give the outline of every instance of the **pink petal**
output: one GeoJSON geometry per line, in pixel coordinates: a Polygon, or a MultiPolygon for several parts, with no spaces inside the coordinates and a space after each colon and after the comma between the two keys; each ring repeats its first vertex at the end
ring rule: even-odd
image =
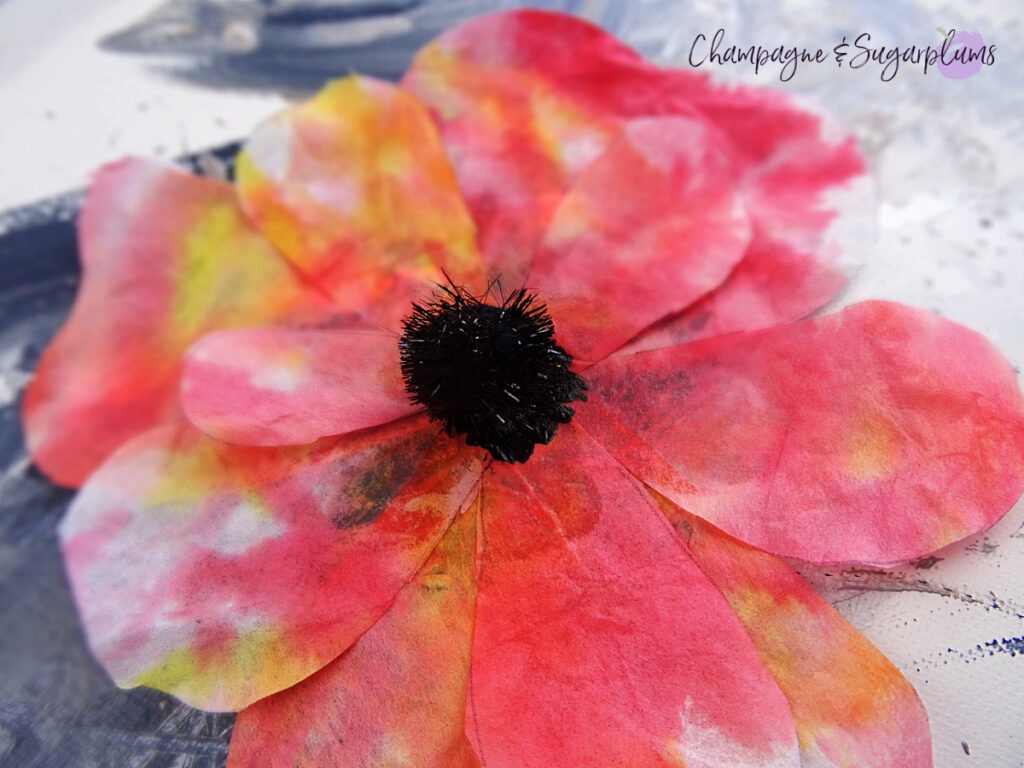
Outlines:
{"type": "Polygon", "coordinates": [[[251,705],[240,713],[233,729],[228,768],[314,766],[364,767],[381,766],[414,766],[418,768],[477,768],[480,764],[463,732],[475,592],[473,570],[476,541],[476,507],[458,518],[414,579],[403,588],[388,612],[339,659],[293,687],[251,705]]]}
{"type": "Polygon", "coordinates": [[[929,313],[883,302],[868,302],[820,319],[608,360],[587,372],[592,401],[578,410],[578,418],[639,478],[686,509],[741,540],[774,553],[819,562],[856,561],[887,564],[914,559],[992,525],[1024,491],[1024,403],[1013,370],[981,336],[929,313]]]}
{"type": "Polygon", "coordinates": [[[287,319],[299,321],[321,319],[331,310],[316,293],[304,287],[280,258],[252,228],[237,207],[231,186],[198,178],[154,162],[131,159],[104,168],[95,176],[79,220],[79,241],[83,270],[82,282],[70,318],[45,351],[25,395],[23,410],[28,445],[33,459],[56,483],[77,486],[121,443],[153,427],[178,419],[177,388],[182,354],[193,341],[213,329],[287,319]]]}
{"type": "Polygon", "coordinates": [[[479,282],[474,225],[466,211],[443,147],[426,111],[410,95],[395,86],[367,78],[351,77],[330,83],[312,99],[274,117],[259,126],[237,160],[238,190],[243,207],[269,240],[305,274],[318,281],[344,309],[359,310],[384,304],[407,313],[406,295],[394,296],[409,281],[426,284],[445,281],[443,270],[460,284],[479,282]]]}
{"type": "Polygon", "coordinates": [[[470,730],[483,763],[494,768],[529,766],[720,766],[763,768],[799,765],[793,722],[788,705],[720,593],[699,571],[647,492],[586,434],[570,425],[524,465],[493,465],[481,488],[482,547],[470,687],[470,730]]]}
{"type": "Polygon", "coordinates": [[[650,68],[618,41],[586,23],[563,15],[523,11],[483,16],[451,30],[420,51],[402,82],[431,110],[450,153],[463,194],[479,230],[479,243],[490,272],[516,288],[524,277],[557,205],[582,171],[615,139],[621,129],[616,109],[630,73],[638,75],[628,84],[639,89],[650,68]]]}
{"type": "Polygon", "coordinates": [[[737,331],[764,328],[801,318],[827,303],[859,267],[873,232],[872,191],[865,162],[854,141],[826,117],[814,113],[781,92],[751,88],[719,89],[687,73],[673,73],[673,84],[696,103],[710,122],[727,136],[746,169],[743,180],[744,197],[752,222],[753,237],[746,256],[722,287],[636,341],[631,350],[650,349],[737,331]]]}
{"type": "Polygon", "coordinates": [[[187,416],[199,429],[217,439],[241,445],[301,445],[323,438],[379,425],[413,412],[401,375],[397,337],[374,331],[344,330],[330,331],[259,328],[234,330],[207,336],[190,350],[182,380],[182,403],[187,416]]]}
{"type": "Polygon", "coordinates": [[[743,255],[750,237],[747,216],[735,188],[735,169],[726,144],[702,122],[679,118],[641,119],[628,123],[620,139],[588,167],[556,211],[528,278],[529,287],[538,291],[550,309],[563,346],[575,357],[592,361],[607,356],[655,320],[680,310],[721,284],[743,255]]]}
{"type": "Polygon", "coordinates": [[[650,116],[677,116],[704,119],[727,137],[741,161],[733,183],[745,196],[755,225],[751,252],[718,292],[662,329],[646,346],[661,346],[704,331],[706,335],[772,325],[800,317],[826,303],[844,283],[862,251],[870,208],[865,202],[866,166],[851,138],[783,93],[750,87],[722,86],[695,72],[658,69],[596,26],[570,16],[524,10],[483,16],[446,33],[421,51],[403,82],[429,107],[438,123],[469,206],[480,229],[481,246],[490,269],[516,283],[526,271],[552,213],[578,176],[615,138],[624,120],[650,116]]]}
{"type": "Polygon", "coordinates": [[[927,715],[912,686],[889,661],[779,558],[753,549],[728,538],[709,525],[662,499],[663,510],[679,531],[698,565],[724,596],[748,632],[761,657],[791,705],[801,747],[802,765],[838,768],[931,768],[931,743],[927,715]]]}
{"type": "Polygon", "coordinates": [[[60,528],[66,564],[92,651],[120,686],[146,685],[170,692],[192,705],[213,710],[237,709],[297,682],[334,659],[374,623],[425,560],[455,515],[474,498],[481,464],[473,451],[460,451],[452,440],[440,439],[423,418],[413,418],[383,428],[298,448],[239,448],[213,442],[185,426],[148,432],[120,449],[85,485],[60,528]]]}

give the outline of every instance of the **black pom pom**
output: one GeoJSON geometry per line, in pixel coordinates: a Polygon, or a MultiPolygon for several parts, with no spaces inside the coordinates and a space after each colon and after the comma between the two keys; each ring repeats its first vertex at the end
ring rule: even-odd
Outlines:
{"type": "Polygon", "coordinates": [[[559,425],[569,423],[575,412],[567,403],[586,400],[586,381],[568,368],[573,359],[555,343],[553,323],[544,306],[534,304],[534,298],[520,288],[498,306],[486,304],[461,289],[444,287],[428,305],[414,304],[412,314],[405,320],[400,345],[402,375],[412,400],[426,408],[431,417],[441,422],[449,435],[465,435],[466,443],[485,448],[496,459],[508,462],[524,462],[532,455],[535,445],[550,443],[559,425]]]}

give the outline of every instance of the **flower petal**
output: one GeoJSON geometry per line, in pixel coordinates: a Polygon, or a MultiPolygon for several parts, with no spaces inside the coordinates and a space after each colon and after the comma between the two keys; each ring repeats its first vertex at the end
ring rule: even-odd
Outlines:
{"type": "Polygon", "coordinates": [[[679,118],[655,118],[630,121],[619,140],[589,166],[558,207],[528,278],[528,286],[543,296],[558,329],[560,342],[574,357],[591,361],[606,357],[652,322],[680,310],[721,284],[743,256],[749,240],[749,222],[734,183],[736,174],[728,146],[703,122],[679,118]]]}
{"type": "Polygon", "coordinates": [[[679,531],[695,561],[723,595],[748,632],[761,657],[791,705],[801,747],[803,764],[823,768],[929,768],[932,764],[928,717],[913,687],[885,657],[778,557],[752,549],[726,536],[703,521],[660,498],[663,510],[679,531]]]}
{"type": "Polygon", "coordinates": [[[375,622],[424,561],[452,519],[474,495],[481,463],[473,452],[460,451],[419,417],[372,431],[292,449],[240,448],[217,443],[184,426],[153,431],[126,445],[89,479],[60,527],[66,564],[92,649],[120,686],[148,685],[169,692],[191,704],[210,710],[236,709],[297,682],[335,658],[375,622]]]}
{"type": "Polygon", "coordinates": [[[510,768],[527,765],[559,767],[601,765],[761,768],[800,765],[790,708],[719,592],[700,572],[649,495],[599,445],[571,424],[524,465],[493,465],[481,488],[482,546],[470,687],[471,736],[485,765],[510,768]]]}
{"type": "Polygon", "coordinates": [[[724,86],[692,71],[662,70],[646,62],[615,38],[580,18],[532,10],[483,16],[444,34],[420,52],[403,82],[428,106],[438,122],[468,204],[479,227],[481,247],[489,267],[515,282],[525,274],[549,219],[564,194],[590,162],[616,138],[624,120],[648,116],[677,116],[704,119],[725,135],[743,160],[733,182],[744,192],[754,223],[753,249],[717,293],[679,317],[648,344],[662,346],[707,329],[704,335],[768,326],[798,318],[825,304],[844,283],[863,247],[870,206],[865,204],[866,166],[852,139],[784,93],[751,87],[724,86]]]}
{"type": "Polygon", "coordinates": [[[135,435],[178,418],[177,386],[183,352],[194,340],[213,329],[288,319],[301,320],[321,318],[330,310],[320,297],[300,284],[287,265],[251,227],[238,208],[230,185],[198,178],[154,162],[130,159],[106,167],[95,176],[78,221],[83,278],[70,318],[45,351],[25,395],[23,406],[28,446],[34,460],[56,483],[78,486],[115,448],[135,435]]]}
{"type": "Polygon", "coordinates": [[[617,109],[630,74],[638,75],[629,83],[641,90],[640,79],[655,71],[629,49],[598,28],[565,15],[524,11],[486,15],[448,31],[419,52],[401,83],[431,109],[451,156],[463,194],[479,229],[479,243],[489,270],[516,285],[523,279],[556,207],[581,172],[613,141],[621,130],[617,109]]]}
{"type": "Polygon", "coordinates": [[[866,302],[827,317],[747,334],[739,334],[605,361],[587,372],[592,401],[578,410],[578,418],[639,478],[684,508],[759,549],[817,562],[861,562],[887,564],[914,559],[992,525],[1024,491],[1024,405],[1013,370],[981,336],[932,314],[885,302],[866,302]]]}
{"type": "Polygon", "coordinates": [[[726,135],[746,168],[742,183],[746,205],[753,224],[753,237],[746,256],[722,287],[638,339],[630,350],[650,349],[742,330],[753,330],[796,320],[821,307],[838,292],[860,265],[873,231],[872,187],[865,162],[854,141],[830,120],[780,92],[749,87],[721,89],[688,73],[671,73],[679,95],[687,94],[711,123],[726,135]]]}
{"type": "Polygon", "coordinates": [[[401,590],[389,611],[336,661],[295,686],[251,705],[239,714],[232,735],[228,768],[259,765],[268,768],[343,766],[347,768],[374,768],[378,766],[414,766],[418,768],[478,768],[479,763],[465,735],[464,719],[476,584],[473,579],[477,510],[475,506],[455,521],[415,579],[401,590]]]}
{"type": "Polygon", "coordinates": [[[324,437],[376,426],[413,412],[401,375],[397,337],[380,332],[356,330],[294,330],[275,328],[253,328],[223,332],[206,337],[190,350],[182,379],[182,404],[188,418],[202,431],[219,440],[244,445],[302,445],[324,437]]]}
{"type": "Polygon", "coordinates": [[[244,208],[263,233],[304,273],[326,287],[346,310],[359,310],[385,301],[407,311],[404,294],[400,301],[388,295],[406,280],[443,282],[445,273],[461,285],[476,280],[479,266],[475,248],[475,232],[436,130],[424,108],[399,87],[367,78],[351,77],[330,83],[312,99],[274,117],[259,126],[237,160],[237,188],[244,208]]]}

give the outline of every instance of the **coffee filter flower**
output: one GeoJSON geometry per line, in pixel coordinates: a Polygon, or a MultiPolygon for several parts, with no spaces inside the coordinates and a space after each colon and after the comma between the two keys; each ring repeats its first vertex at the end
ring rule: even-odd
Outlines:
{"type": "MultiPolygon", "coordinates": [[[[83,283],[73,314],[44,356],[24,402],[29,444],[36,462],[58,482],[83,485],[61,529],[67,567],[91,648],[120,686],[152,685],[206,709],[239,710],[228,765],[457,765],[929,766],[928,720],[910,684],[780,558],[893,565],[927,554],[994,524],[1024,489],[1024,410],[1014,371],[980,336],[926,312],[877,301],[806,320],[843,286],[851,254],[869,247],[846,222],[858,213],[866,169],[850,138],[781,95],[652,67],[602,31],[569,17],[524,11],[473,20],[424,48],[399,87],[352,76],[262,125],[239,157],[235,189],[142,161],[126,161],[99,173],[81,215],[83,283]],[[464,296],[468,323],[502,310],[520,286],[546,309],[558,347],[587,385],[554,404],[571,412],[518,463],[495,460],[501,449],[442,429],[429,404],[411,402],[401,357],[413,304],[439,313],[446,296],[464,296]]],[[[537,429],[513,390],[494,412],[537,429]]]]}

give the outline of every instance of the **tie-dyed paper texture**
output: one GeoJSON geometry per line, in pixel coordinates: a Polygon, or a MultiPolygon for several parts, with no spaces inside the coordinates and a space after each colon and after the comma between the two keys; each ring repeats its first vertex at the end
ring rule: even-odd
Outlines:
{"type": "Polygon", "coordinates": [[[927,718],[909,683],[774,555],[817,562],[902,563],[990,526],[1024,489],[1024,406],[1013,371],[980,336],[933,315],[893,304],[869,303],[808,320],[844,284],[851,249],[840,222],[859,213],[866,170],[853,141],[777,92],[716,86],[700,76],[655,68],[597,28],[565,16],[520,12],[483,18],[448,33],[422,51],[400,87],[352,77],[259,128],[242,156],[237,190],[136,161],[119,165],[120,182],[89,198],[84,220],[104,223],[75,313],[43,361],[25,404],[26,423],[41,466],[64,484],[87,478],[61,529],[67,567],[92,650],[120,684],[158,686],[201,708],[242,710],[229,759],[235,764],[353,765],[929,766],[927,718]],[[499,273],[548,300],[560,343],[576,354],[591,390],[576,419],[522,466],[502,464],[399,407],[402,386],[366,333],[396,336],[403,313],[444,272],[479,295],[499,273]],[[200,310],[183,297],[241,267],[216,245],[243,241],[284,278],[254,282],[268,297],[251,303],[211,290],[200,310]],[[81,403],[112,422],[133,402],[118,432],[99,430],[92,466],[81,463],[81,403]],[[196,259],[187,245],[203,218],[200,188],[226,208],[196,259]],[[137,247],[138,211],[155,184],[182,204],[147,208],[146,248],[137,247]],[[103,342],[80,354],[98,318],[110,330],[103,342]],[[164,379],[119,375],[157,369],[164,379]],[[162,343],[131,344],[140,332],[162,343]]]}
{"type": "Polygon", "coordinates": [[[302,284],[244,216],[232,191],[222,184],[180,174],[169,174],[166,166],[146,160],[126,160],[97,172],[79,221],[79,243],[84,279],[70,319],[45,352],[23,404],[28,445],[34,461],[57,483],[77,487],[120,443],[150,427],[176,419],[176,403],[182,356],[192,342],[211,330],[315,315],[328,309],[315,291],[302,284]]]}

